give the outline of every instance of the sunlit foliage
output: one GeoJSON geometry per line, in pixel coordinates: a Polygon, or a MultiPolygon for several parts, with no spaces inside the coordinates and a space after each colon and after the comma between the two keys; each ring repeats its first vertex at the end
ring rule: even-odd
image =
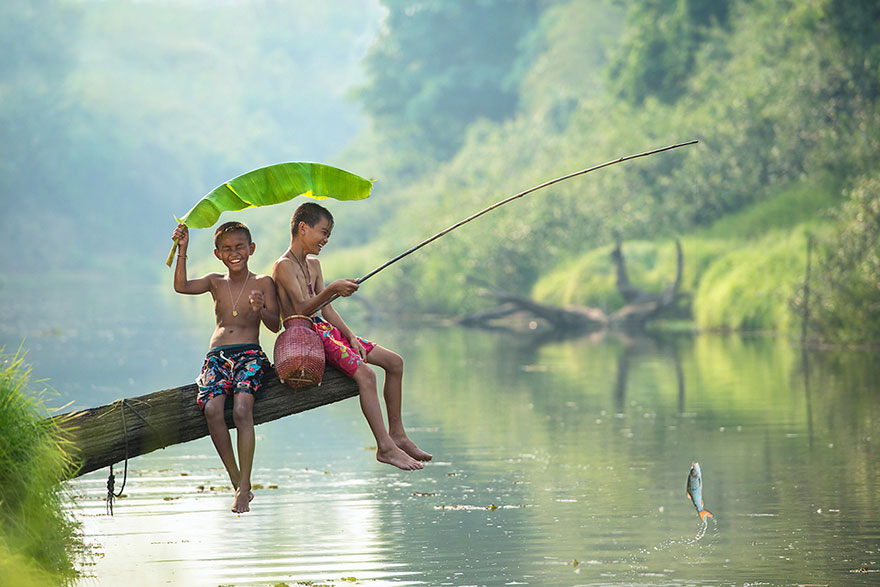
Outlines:
{"type": "MultiPolygon", "coordinates": [[[[489,204],[547,179],[626,154],[691,138],[701,139],[698,147],[638,161],[564,184],[510,205],[432,245],[432,249],[382,278],[382,297],[429,312],[458,313],[490,303],[474,294],[477,280],[498,289],[550,299],[615,303],[602,250],[617,232],[626,240],[666,241],[684,234],[702,276],[712,280],[701,284],[686,272],[687,290],[692,296],[697,324],[706,328],[797,330],[800,322],[791,301],[804,281],[806,233],[829,221],[825,211],[841,204],[842,190],[880,163],[880,113],[877,103],[880,16],[874,3],[747,1],[627,2],[625,21],[617,3],[561,2],[546,6],[528,41],[529,67],[521,77],[519,109],[509,120],[470,122],[463,145],[447,163],[438,163],[414,178],[389,176],[389,198],[399,207],[389,212],[378,242],[412,244],[489,204]],[[596,22],[608,23],[606,37],[583,35],[596,22]],[[548,55],[568,58],[566,67],[548,61],[548,55]]],[[[393,148],[374,156],[379,162],[397,156],[393,148]]],[[[852,265],[840,268],[842,279],[850,279],[852,265]]]]}
{"type": "Polygon", "coordinates": [[[833,235],[818,242],[824,244],[813,282],[816,298],[808,307],[802,295],[798,300],[800,311],[810,310],[812,336],[847,343],[876,342],[880,331],[880,175],[875,173],[861,179],[850,192],[848,199],[837,214],[837,222],[833,235]]]}
{"type": "Polygon", "coordinates": [[[48,419],[42,396],[30,388],[29,369],[23,362],[23,354],[10,355],[0,350],[0,576],[5,584],[16,585],[45,585],[65,582],[73,577],[73,554],[81,545],[75,522],[63,511],[62,505],[65,498],[60,484],[72,471],[70,448],[62,438],[58,426],[48,419]]]}

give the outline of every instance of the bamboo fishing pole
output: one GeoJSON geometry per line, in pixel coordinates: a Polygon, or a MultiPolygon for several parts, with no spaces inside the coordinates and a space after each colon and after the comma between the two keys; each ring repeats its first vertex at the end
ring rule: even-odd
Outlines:
{"type": "MultiPolygon", "coordinates": [[[[698,139],[679,143],[636,154],[625,156],[553,179],[513,195],[498,202],[452,225],[386,262],[357,280],[356,283],[360,284],[384,269],[457,228],[505,204],[541,189],[572,178],[618,163],[667,151],[681,147],[698,143],[698,139]]],[[[335,293],[331,298],[316,308],[316,312],[340,296],[335,293]]]]}

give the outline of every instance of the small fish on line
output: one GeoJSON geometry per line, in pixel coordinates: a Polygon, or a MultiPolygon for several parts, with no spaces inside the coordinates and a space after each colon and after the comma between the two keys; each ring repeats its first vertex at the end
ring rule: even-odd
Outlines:
{"type": "Polygon", "coordinates": [[[704,508],[702,496],[702,479],[700,466],[698,462],[693,462],[691,466],[687,481],[686,494],[692,501],[701,519],[705,521],[707,517],[712,517],[712,514],[704,508]]]}

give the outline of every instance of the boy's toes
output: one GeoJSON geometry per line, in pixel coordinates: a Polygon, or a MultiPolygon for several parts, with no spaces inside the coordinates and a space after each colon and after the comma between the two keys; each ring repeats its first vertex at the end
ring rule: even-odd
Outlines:
{"type": "Polygon", "coordinates": [[[395,444],[413,458],[419,461],[426,462],[430,461],[433,457],[431,454],[421,449],[411,440],[405,436],[400,437],[393,437],[395,444]]]}
{"type": "Polygon", "coordinates": [[[381,462],[395,466],[402,470],[415,470],[422,469],[424,465],[420,462],[410,456],[398,447],[395,446],[393,449],[384,451],[381,450],[377,451],[377,460],[381,462]]]}
{"type": "Polygon", "coordinates": [[[253,493],[249,491],[244,493],[237,491],[234,501],[231,508],[231,512],[238,514],[249,512],[249,503],[253,498],[253,493]]]}

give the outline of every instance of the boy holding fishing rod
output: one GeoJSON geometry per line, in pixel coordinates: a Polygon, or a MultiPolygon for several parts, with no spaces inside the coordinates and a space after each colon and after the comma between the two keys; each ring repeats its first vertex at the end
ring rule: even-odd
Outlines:
{"type": "Polygon", "coordinates": [[[260,389],[264,372],[271,367],[269,361],[259,345],[260,322],[275,333],[280,329],[278,304],[274,283],[270,277],[251,273],[248,267],[248,260],[255,250],[248,227],[238,222],[226,222],[215,231],[214,254],[227,268],[226,274],[210,273],[200,278],[187,279],[186,256],[189,235],[187,227],[180,223],[171,236],[179,242],[173,281],[175,292],[194,295],[210,292],[214,301],[216,324],[205,363],[197,380],[199,388],[197,404],[204,411],[212,441],[226,469],[236,494],[231,510],[235,513],[247,512],[252,499],[251,476],[255,445],[253,414],[254,395],[260,389]],[[233,396],[233,417],[237,430],[238,464],[236,461],[224,415],[227,395],[233,396]]]}
{"type": "Polygon", "coordinates": [[[298,315],[311,317],[313,328],[322,339],[326,362],[355,380],[358,386],[361,409],[377,442],[377,460],[404,470],[423,469],[423,462],[431,460],[432,455],[420,449],[406,434],[401,415],[403,359],[392,351],[356,336],[328,302],[337,296],[351,296],[358,288],[357,280],[339,279],[325,286],[319,260],[308,255],[317,256],[330,237],[333,226],[333,217],[327,209],[317,204],[309,202],[301,205],[294,213],[291,223],[291,242],[289,248],[274,264],[273,277],[277,285],[282,317],[298,315]],[[378,397],[376,374],[367,364],[377,365],[386,371],[383,391],[388,419],[386,430],[378,397]],[[320,308],[323,319],[315,314],[320,308]]]}

